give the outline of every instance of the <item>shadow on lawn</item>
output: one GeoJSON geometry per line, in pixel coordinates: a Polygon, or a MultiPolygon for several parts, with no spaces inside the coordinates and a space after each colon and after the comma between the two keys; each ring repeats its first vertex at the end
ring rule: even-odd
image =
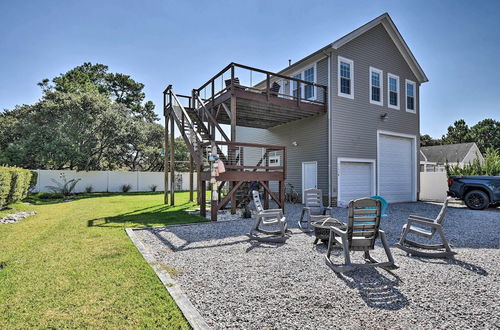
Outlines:
{"type": "Polygon", "coordinates": [[[123,227],[147,227],[156,226],[199,222],[203,222],[205,220],[198,216],[188,214],[185,210],[189,209],[193,204],[188,202],[180,205],[170,206],[162,204],[154,205],[146,208],[138,209],[115,216],[92,219],[87,221],[87,227],[116,227],[117,225],[123,227]]]}
{"type": "MultiPolygon", "coordinates": [[[[123,196],[128,196],[155,195],[162,195],[164,192],[130,192],[126,193],[114,192],[99,192],[95,193],[78,193],[73,195],[66,198],[57,198],[53,199],[49,198],[40,198],[38,193],[32,194],[27,197],[24,201],[37,205],[42,205],[63,203],[68,202],[75,201],[83,199],[96,198],[110,197],[123,196]]],[[[45,195],[51,195],[43,193],[45,195]]]]}
{"type": "Polygon", "coordinates": [[[338,278],[345,282],[350,288],[358,290],[360,296],[368,307],[387,310],[399,310],[409,305],[409,301],[405,296],[398,288],[400,281],[399,277],[391,273],[395,277],[394,281],[385,276],[376,269],[360,269],[355,271],[342,274],[336,274],[338,278]]]}

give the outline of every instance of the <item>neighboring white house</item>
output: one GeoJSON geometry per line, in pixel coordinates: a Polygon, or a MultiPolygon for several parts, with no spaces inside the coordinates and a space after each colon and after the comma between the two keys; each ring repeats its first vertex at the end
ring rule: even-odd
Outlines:
{"type": "Polygon", "coordinates": [[[468,164],[473,162],[473,160],[478,159],[481,163],[485,160],[475,142],[468,143],[430,146],[420,148],[420,172],[441,172],[445,171],[445,164],[456,165],[463,167],[468,164]]]}

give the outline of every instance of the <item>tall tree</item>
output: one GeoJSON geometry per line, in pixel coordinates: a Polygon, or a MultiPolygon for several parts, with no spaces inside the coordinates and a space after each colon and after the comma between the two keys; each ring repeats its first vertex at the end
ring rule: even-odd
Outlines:
{"type": "Polygon", "coordinates": [[[420,146],[431,146],[438,145],[442,144],[442,141],[439,139],[435,139],[430,136],[431,135],[425,134],[420,136],[420,146]]]}
{"type": "Polygon", "coordinates": [[[109,73],[106,65],[85,63],[50,80],[46,79],[39,83],[42,88],[43,96],[38,102],[32,105],[17,106],[13,109],[0,112],[0,163],[30,168],[53,169],[100,170],[121,168],[154,170],[163,168],[163,127],[154,121],[158,118],[154,112],[154,104],[150,101],[143,103],[145,96],[143,92],[144,85],[135,81],[127,75],[119,73],[109,73]]]}
{"type": "Polygon", "coordinates": [[[443,144],[455,144],[459,143],[472,142],[472,140],[469,127],[463,119],[461,119],[454,122],[454,124],[448,127],[447,132],[442,138],[443,144]]]}
{"type": "Polygon", "coordinates": [[[485,119],[472,126],[470,130],[470,135],[472,139],[476,143],[483,154],[486,153],[487,148],[492,148],[500,151],[500,122],[490,118],[489,119],[485,119]]]}
{"type": "Polygon", "coordinates": [[[38,85],[41,86],[47,96],[54,91],[67,93],[72,92],[89,92],[96,91],[100,94],[110,98],[117,103],[123,104],[132,110],[133,114],[151,122],[159,119],[154,110],[154,104],[150,101],[143,103],[145,99],[145,94],[143,91],[144,85],[134,80],[128,75],[120,73],[112,73],[108,72],[108,66],[101,64],[94,64],[87,62],[82,65],[76,67],[63,74],[61,74],[51,80],[47,79],[42,80],[38,85]]]}

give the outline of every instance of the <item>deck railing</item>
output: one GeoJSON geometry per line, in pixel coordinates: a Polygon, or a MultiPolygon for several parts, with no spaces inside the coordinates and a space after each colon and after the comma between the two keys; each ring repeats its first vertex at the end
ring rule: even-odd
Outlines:
{"type": "MultiPolygon", "coordinates": [[[[224,163],[226,171],[264,172],[282,172],[286,173],[286,147],[282,146],[250,143],[221,141],[215,141],[215,146],[225,154],[224,163]]],[[[212,143],[203,143],[202,146],[206,158],[211,154],[212,143]]]]}
{"type": "Polygon", "coordinates": [[[300,103],[308,103],[322,105],[326,105],[327,87],[313,82],[283,75],[260,69],[236,63],[231,63],[223,69],[201,86],[193,91],[201,98],[207,102],[212,102],[219,96],[229,90],[237,89],[266,95],[268,99],[274,97],[278,97],[296,101],[300,107],[300,103]]]}

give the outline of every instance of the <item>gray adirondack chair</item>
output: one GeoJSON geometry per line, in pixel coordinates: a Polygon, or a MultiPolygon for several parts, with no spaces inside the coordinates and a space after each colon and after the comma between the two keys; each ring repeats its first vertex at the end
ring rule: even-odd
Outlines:
{"type": "Polygon", "coordinates": [[[310,222],[314,220],[320,220],[329,217],[331,214],[331,208],[323,205],[322,195],[322,191],[319,189],[308,189],[304,191],[304,201],[305,207],[303,207],[300,218],[298,222],[298,226],[302,229],[307,230],[311,230],[310,226],[310,222]]]}
{"type": "Polygon", "coordinates": [[[344,228],[331,227],[328,245],[327,253],[325,257],[327,265],[338,273],[350,271],[358,268],[375,267],[379,267],[387,269],[397,269],[384,232],[380,229],[381,209],[381,204],[379,200],[368,198],[362,198],[349,202],[348,221],[344,228]],[[370,256],[370,250],[374,249],[376,238],[380,238],[388,260],[387,262],[379,262],[370,256]],[[334,264],[331,258],[331,253],[334,245],[339,245],[343,248],[344,264],[334,264]],[[368,263],[355,264],[351,262],[350,251],[364,251],[364,258],[368,263]]]}
{"type": "Polygon", "coordinates": [[[444,234],[443,225],[448,204],[451,198],[449,196],[444,202],[442,207],[439,213],[435,219],[432,219],[414,215],[410,215],[406,223],[402,229],[402,235],[399,242],[395,246],[408,253],[416,256],[429,257],[452,258],[457,253],[452,250],[444,234]],[[440,237],[442,244],[429,244],[421,243],[408,239],[407,237],[409,233],[426,238],[430,240],[437,233],[440,237]],[[428,250],[438,250],[435,252],[429,252],[415,249],[417,248],[428,250]]]}
{"type": "Polygon", "coordinates": [[[260,199],[259,192],[255,190],[252,193],[253,200],[256,210],[256,221],[249,235],[251,239],[266,242],[284,242],[287,237],[287,226],[286,219],[283,213],[282,209],[271,209],[265,210],[262,206],[260,199]],[[275,229],[264,229],[265,227],[269,228],[271,227],[275,229]]]}

